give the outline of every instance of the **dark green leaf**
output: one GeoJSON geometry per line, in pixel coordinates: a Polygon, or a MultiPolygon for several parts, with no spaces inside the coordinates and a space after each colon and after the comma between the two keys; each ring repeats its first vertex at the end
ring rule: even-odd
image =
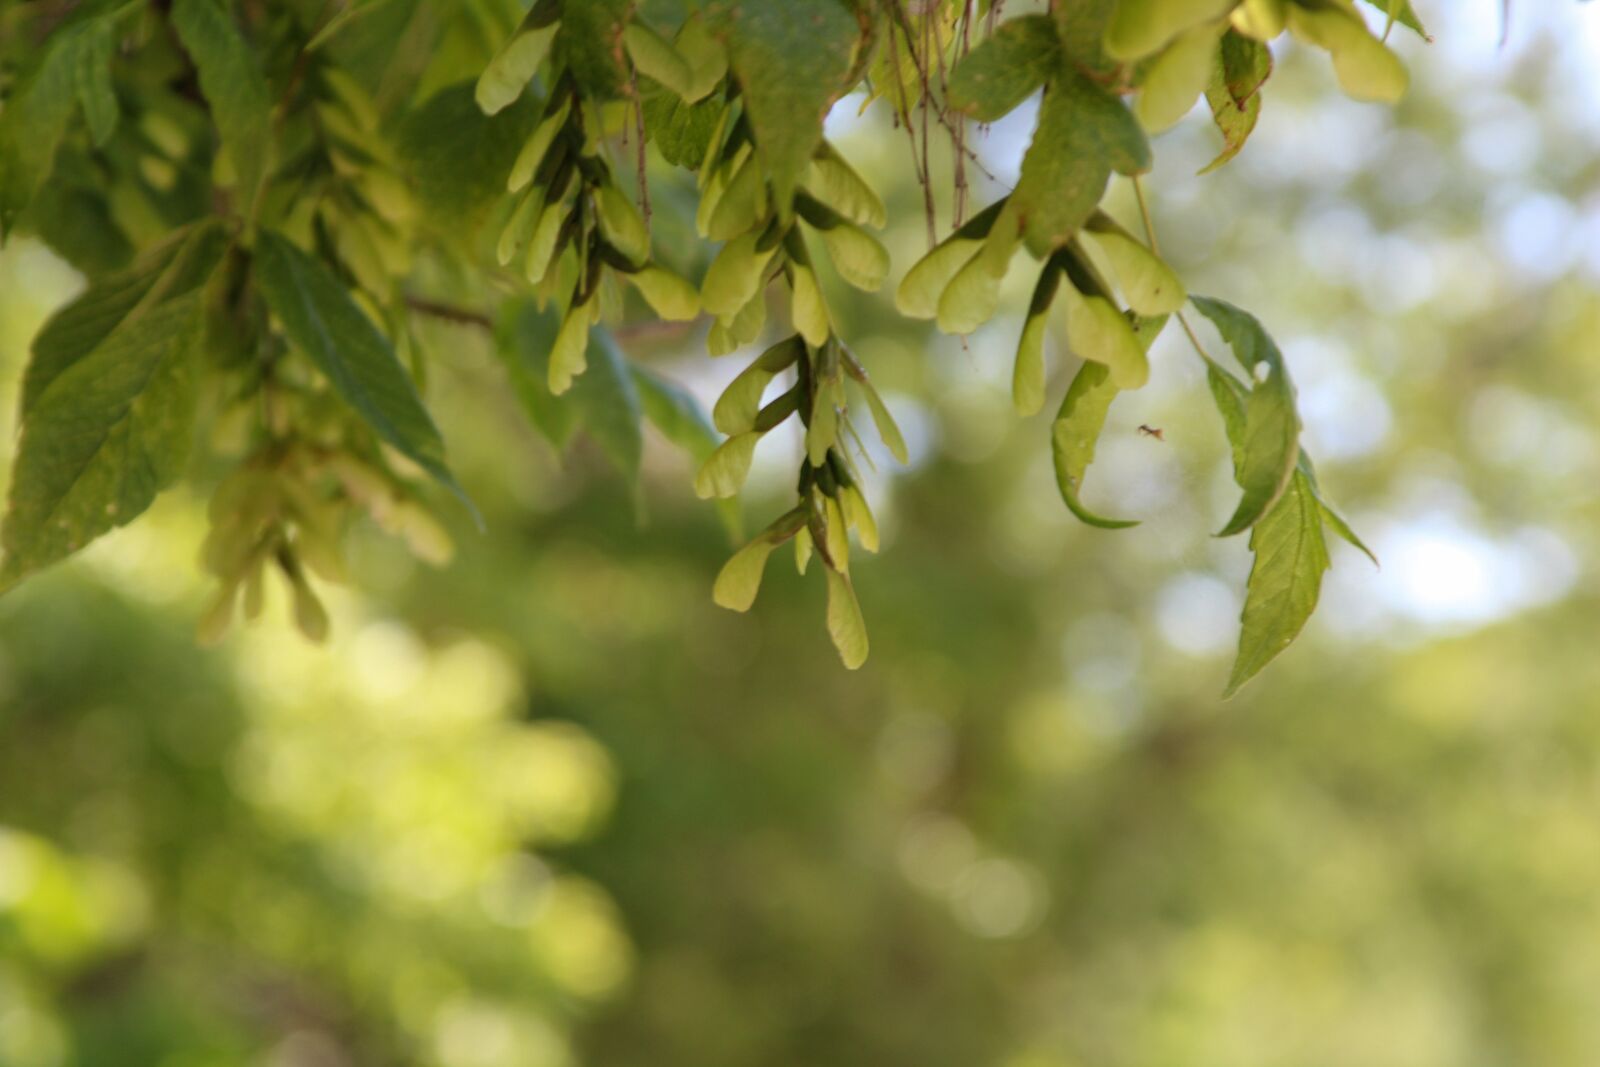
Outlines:
{"type": "Polygon", "coordinates": [[[203,327],[202,293],[193,290],[124,320],[77,355],[36,398],[24,422],[14,468],[9,508],[1,535],[7,556],[0,568],[0,588],[9,587],[28,574],[72,554],[103,533],[136,518],[179,473],[189,450],[197,393],[194,352],[203,327]]]}
{"type": "Polygon", "coordinates": [[[0,114],[0,239],[7,234],[51,170],[57,149],[72,117],[76,96],[78,53],[84,27],[72,26],[57,31],[47,40],[37,66],[12,89],[0,114]]]}
{"type": "Polygon", "coordinates": [[[1023,223],[1024,238],[1030,250],[1041,258],[1070,239],[1100,202],[1113,169],[1126,174],[1141,173],[1150,167],[1149,147],[1142,128],[1118,97],[1073,71],[1064,70],[1048,85],[1033,138],[1022,163],[1020,179],[1010,201],[1023,223]]]}
{"type": "Polygon", "coordinates": [[[1244,492],[1238,508],[1218,536],[1229,536],[1250,528],[1268,512],[1289,483],[1298,461],[1300,422],[1295,407],[1295,393],[1286,366],[1276,345],[1252,316],[1223,301],[1194,296],[1195,307],[1214,323],[1245,371],[1251,386],[1243,401],[1242,425],[1236,415],[1224,410],[1224,422],[1235,451],[1235,477],[1244,492]]]}
{"type": "Polygon", "coordinates": [[[1048,15],[1033,15],[1011,19],[1001,24],[994,33],[960,61],[951,75],[947,91],[947,101],[954,107],[983,122],[991,122],[1003,117],[1041,86],[1057,67],[1061,53],[1061,43],[1052,20],[1048,15]]]}
{"type": "Polygon", "coordinates": [[[637,483],[643,447],[641,424],[641,399],[626,359],[605,329],[589,331],[587,372],[575,380],[567,401],[579,408],[584,428],[631,485],[637,483]]]}
{"type": "Polygon", "coordinates": [[[799,182],[822,135],[823,120],[831,105],[850,87],[845,83],[854,63],[863,25],[844,5],[830,0],[798,0],[784,3],[744,0],[730,16],[730,58],[734,75],[738,78],[758,149],[780,211],[786,214],[793,190],[799,182]]]}
{"type": "Polygon", "coordinates": [[[264,230],[259,236],[254,257],[259,290],[292,343],[304,352],[381,438],[427,471],[471,508],[471,503],[447,467],[443,440],[418,395],[416,387],[388,341],[352,299],[340,281],[327,267],[276,233],[264,230]]]}
{"type": "Polygon", "coordinates": [[[21,412],[24,423],[53,382],[76,364],[92,354],[117,331],[126,329],[166,302],[199,289],[212,274],[229,240],[223,225],[214,222],[185,228],[146,252],[128,269],[99,280],[47,322],[34,341],[32,357],[23,378],[21,412]]]}
{"type": "Polygon", "coordinates": [[[622,61],[624,52],[623,35],[632,5],[631,0],[570,0],[562,4],[560,27],[554,44],[557,53],[590,98],[600,99],[621,94],[627,82],[627,71],[622,61]]]}
{"type": "Polygon", "coordinates": [[[211,0],[175,0],[171,14],[173,25],[197,69],[201,88],[237,174],[236,209],[242,214],[250,213],[258,188],[266,173],[271,145],[270,96],[254,53],[240,34],[230,15],[211,0]]]}
{"type": "Polygon", "coordinates": [[[103,147],[114,132],[119,116],[119,108],[112,82],[110,69],[114,46],[114,26],[109,20],[99,19],[85,27],[77,51],[76,79],[78,98],[95,147],[103,147]]]}
{"type": "Polygon", "coordinates": [[[398,133],[397,146],[402,167],[410,177],[428,217],[441,231],[470,236],[504,195],[507,175],[538,121],[539,106],[526,95],[491,117],[482,113],[474,103],[472,82],[463,82],[442,89],[405,117],[398,133]]]}
{"type": "Polygon", "coordinates": [[[1249,544],[1255,556],[1243,611],[1239,651],[1224,696],[1231,695],[1295,640],[1316,606],[1322,578],[1330,563],[1322,530],[1323,510],[1305,473],[1297,471],[1276,503],[1253,529],[1249,544]]]}

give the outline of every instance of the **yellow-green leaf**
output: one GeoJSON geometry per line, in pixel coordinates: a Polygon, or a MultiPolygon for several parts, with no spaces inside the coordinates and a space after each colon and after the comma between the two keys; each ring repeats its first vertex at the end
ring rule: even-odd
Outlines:
{"type": "Polygon", "coordinates": [[[666,321],[691,321],[700,314],[700,297],[698,291],[685,279],[671,271],[656,265],[649,265],[636,272],[622,275],[626,280],[635,286],[654,312],[666,321]]]}
{"type": "Polygon", "coordinates": [[[853,670],[862,666],[868,657],[869,645],[865,624],[849,577],[828,568],[826,572],[828,585],[827,620],[828,632],[846,668],[853,670]]]}
{"type": "Polygon", "coordinates": [[[1105,298],[1098,296],[1085,296],[1069,283],[1062,291],[1067,313],[1067,338],[1072,351],[1081,358],[1108,366],[1112,383],[1122,390],[1140,389],[1148,380],[1149,366],[1145,352],[1126,316],[1105,298]]]}
{"type": "Polygon", "coordinates": [[[731,497],[738,493],[747,478],[755,447],[762,436],[761,432],[751,431],[731,437],[716,449],[701,467],[695,478],[695,491],[702,499],[731,497]]]}

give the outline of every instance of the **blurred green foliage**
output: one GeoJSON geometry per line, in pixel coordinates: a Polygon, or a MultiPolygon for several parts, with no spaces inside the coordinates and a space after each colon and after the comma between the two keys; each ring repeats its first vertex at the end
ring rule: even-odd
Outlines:
{"type": "MultiPolygon", "coordinates": [[[[1167,257],[1211,291],[1265,308],[1299,380],[1321,476],[1373,531],[1381,573],[1342,545],[1325,613],[1271,674],[1227,706],[1215,699],[1233,640],[1243,546],[1208,539],[1232,506],[1225,450],[1196,360],[1171,338],[1152,352],[1152,389],[1112,413],[1090,502],[1147,522],[1120,535],[1077,526],[1055,498],[1044,422],[1010,415],[1009,362],[1028,292],[1007,290],[1002,321],[963,344],[909,329],[878,300],[823,281],[912,439],[912,467],[879,476],[886,553],[855,572],[874,615],[874,660],[847,677],[814,624],[821,592],[778,557],[751,617],[717,610],[708,592],[728,542],[717,513],[691,496],[691,463],[651,437],[637,502],[601,443],[582,439],[560,457],[529,429],[488,336],[473,325],[430,323],[418,340],[440,354],[431,385],[461,478],[484,510],[487,534],[459,522],[455,562],[428,570],[372,528],[351,532],[352,591],[332,591],[333,642],[314,649],[294,635],[284,602],[213,650],[195,648],[204,502],[181,491],[71,563],[0,599],[0,1064],[191,1067],[912,1064],[940,1067],[1569,1066],[1600,1061],[1600,855],[1594,847],[1600,762],[1595,551],[1596,270],[1581,244],[1597,138],[1572,106],[1585,59],[1569,12],[1508,53],[1448,42],[1469,17],[1429,18],[1441,42],[1397,116],[1330,98],[1327,72],[1289,52],[1255,142],[1220,174],[1191,178],[1216,152],[1216,134],[1194,118],[1173,133],[1150,187],[1167,257]]],[[[27,340],[75,279],[39,246],[16,242],[0,258],[0,408],[9,419],[27,340]]],[[[888,187],[902,144],[871,114],[837,136],[888,195],[897,272],[923,248],[914,186],[888,187]]],[[[701,378],[680,357],[703,342],[687,330],[627,337],[631,356],[712,395],[734,368],[701,378]]],[[[752,478],[754,516],[785,492],[797,440],[752,478]]],[[[663,175],[656,205],[668,222],[681,187],[663,175]]]]}

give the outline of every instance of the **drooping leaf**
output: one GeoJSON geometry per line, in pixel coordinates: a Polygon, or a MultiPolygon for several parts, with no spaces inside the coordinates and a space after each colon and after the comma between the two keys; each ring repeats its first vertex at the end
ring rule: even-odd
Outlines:
{"type": "Polygon", "coordinates": [[[1096,213],[1087,223],[1087,230],[1110,264],[1122,294],[1130,308],[1140,315],[1155,316],[1171,314],[1181,308],[1187,297],[1186,290],[1174,271],[1148,248],[1104,213],[1096,213]]]}
{"type": "Polygon", "coordinates": [[[1013,378],[1013,398],[1018,414],[1025,417],[1035,414],[1042,408],[1045,396],[1045,375],[1043,343],[1050,310],[1061,280],[1061,271],[1054,262],[1045,264],[1033,293],[1015,359],[1013,378]]]}
{"type": "Polygon", "coordinates": [[[411,180],[426,220],[442,234],[455,239],[470,238],[505,193],[507,176],[538,123],[539,109],[533,99],[519,97],[489,116],[480,111],[474,101],[471,82],[460,82],[439,90],[405,116],[398,130],[396,148],[402,171],[411,180]]]}
{"type": "Polygon", "coordinates": [[[636,287],[646,302],[657,315],[668,321],[691,321],[700,314],[700,295],[689,282],[670,270],[653,264],[638,271],[624,275],[625,279],[636,287]]]}
{"type": "Polygon", "coordinates": [[[846,668],[854,671],[863,665],[868,657],[869,645],[865,624],[850,579],[830,567],[825,569],[828,584],[827,623],[829,634],[846,668]]]}
{"type": "Polygon", "coordinates": [[[1298,461],[1300,422],[1295,405],[1295,396],[1286,365],[1276,345],[1254,317],[1225,302],[1211,298],[1192,297],[1193,305],[1212,321],[1246,373],[1250,386],[1242,405],[1242,421],[1224,408],[1224,422],[1235,450],[1235,475],[1244,493],[1237,510],[1217,536],[1231,536],[1255,525],[1271,508],[1290,481],[1298,461]]]}
{"type": "Polygon", "coordinates": [[[723,498],[737,495],[749,473],[755,447],[763,434],[757,431],[750,431],[731,437],[716,449],[702,466],[695,479],[696,494],[704,499],[715,497],[723,498]]]}
{"type": "Polygon", "coordinates": [[[1243,147],[1256,126],[1262,105],[1260,88],[1272,72],[1272,55],[1263,44],[1231,30],[1223,38],[1214,63],[1211,80],[1205,92],[1214,121],[1224,137],[1224,149],[1200,174],[1209,173],[1235,157],[1243,147]]]}
{"type": "Polygon", "coordinates": [[[797,507],[782,516],[735,553],[719,572],[713,588],[713,601],[720,606],[738,612],[748,612],[758,594],[765,566],[770,555],[774,550],[804,528],[804,511],[797,507]]]}
{"type": "Polygon", "coordinates": [[[203,330],[203,295],[194,289],[175,298],[158,301],[140,314],[127,316],[52,379],[35,400],[25,420],[15,462],[9,506],[0,535],[6,554],[0,569],[0,590],[76,551],[100,535],[137,517],[180,472],[188,453],[198,391],[195,350],[203,330]]]}
{"type": "Polygon", "coordinates": [[[115,41],[113,22],[102,18],[85,27],[77,51],[76,77],[78,98],[94,145],[102,148],[114,133],[119,117],[119,107],[110,71],[115,41]]]}
{"type": "Polygon", "coordinates": [[[842,221],[837,225],[820,231],[830,259],[841,278],[854,287],[869,292],[874,292],[881,288],[890,268],[889,253],[878,240],[859,226],[847,221],[842,221]]]}
{"type": "Polygon", "coordinates": [[[1369,3],[1400,24],[1405,26],[1426,40],[1430,39],[1423,25],[1415,12],[1410,0],[1365,0],[1369,3]]]}
{"type": "Polygon", "coordinates": [[[622,60],[625,52],[624,33],[633,5],[633,0],[569,0],[561,4],[561,21],[554,46],[559,59],[572,74],[588,97],[599,100],[624,93],[628,74],[622,60]]]}
{"type": "Polygon", "coordinates": [[[1117,389],[1130,390],[1142,388],[1150,376],[1147,355],[1127,317],[1103,296],[1082,294],[1073,284],[1063,287],[1061,298],[1067,313],[1067,339],[1072,351],[1080,358],[1105,365],[1117,389]]]}
{"type": "Polygon", "coordinates": [[[1330,564],[1322,527],[1323,511],[1305,474],[1297,471],[1280,497],[1251,533],[1250,545],[1255,557],[1247,589],[1238,654],[1224,696],[1230,696],[1294,641],[1313,612],[1319,596],[1322,576],[1330,564]]]}
{"type": "Polygon", "coordinates": [[[587,358],[588,370],[574,384],[566,401],[579,407],[584,428],[600,449],[630,484],[637,484],[643,451],[642,402],[627,360],[607,330],[590,331],[587,358]]]}
{"type": "Polygon", "coordinates": [[[1106,50],[1112,57],[1123,60],[1136,60],[1152,54],[1180,34],[1195,26],[1227,14],[1238,0],[1117,0],[1115,11],[1107,28],[1105,42],[1106,50]]]}
{"type": "Polygon", "coordinates": [[[59,29],[46,40],[36,65],[13,86],[0,113],[0,238],[6,236],[52,169],[57,150],[73,114],[76,97],[78,58],[85,27],[80,24],[59,29]]]}
{"type": "Polygon", "coordinates": [[[823,119],[830,107],[848,89],[847,76],[853,67],[864,24],[842,4],[824,0],[788,3],[745,0],[732,13],[728,36],[730,65],[742,88],[747,113],[781,218],[787,216],[789,200],[822,136],[823,119]]]}
{"type": "MultiPolygon", "coordinates": [[[[1093,459],[1097,442],[1103,430],[1110,406],[1119,390],[1111,379],[1110,370],[1102,364],[1086,362],[1071,383],[1052,427],[1052,452],[1058,487],[1069,510],[1085,524],[1106,529],[1121,529],[1138,525],[1137,521],[1108,519],[1090,510],[1081,502],[1081,489],[1086,472],[1093,459]]],[[[1141,347],[1147,350],[1165,325],[1165,317],[1137,321],[1135,331],[1141,347]]]]}
{"type": "Polygon", "coordinates": [[[1294,35],[1329,52],[1341,87],[1350,96],[1356,99],[1394,104],[1404,95],[1409,85],[1409,75],[1400,59],[1372,34],[1357,12],[1334,6],[1314,9],[1293,5],[1288,9],[1288,26],[1294,35]]]}
{"type": "Polygon", "coordinates": [[[957,64],[950,77],[947,92],[948,104],[982,122],[993,122],[1007,114],[1045,83],[1059,64],[1062,46],[1053,21],[1049,15],[1028,15],[1007,20],[957,64]]]}
{"type": "Polygon", "coordinates": [[[504,44],[477,80],[474,95],[478,106],[487,115],[494,115],[521,97],[527,85],[549,53],[557,30],[560,7],[554,0],[540,0],[529,11],[510,39],[504,44]]]}
{"type": "Polygon", "coordinates": [[[713,423],[720,432],[732,436],[753,430],[765,391],[773,378],[796,362],[804,351],[798,337],[791,337],[777,343],[765,351],[730,383],[713,408],[713,423]]]}
{"type": "Polygon", "coordinates": [[[643,22],[635,20],[627,24],[622,33],[622,40],[628,54],[638,72],[655,80],[681,96],[689,97],[693,83],[693,73],[687,60],[677,52],[676,48],[643,22]]]}
{"type": "Polygon", "coordinates": [[[211,0],[175,0],[171,14],[173,26],[195,65],[201,87],[238,178],[235,209],[242,215],[250,214],[260,185],[266,175],[271,147],[271,99],[254,50],[243,39],[230,14],[211,0]]]}
{"type": "Polygon", "coordinates": [[[189,294],[204,285],[214,271],[229,240],[225,227],[216,221],[184,228],[147,251],[127,269],[99,280],[48,320],[34,341],[32,357],[23,376],[21,414],[24,421],[54,380],[75,364],[92,353],[115,332],[128,327],[166,301],[189,294]]]}
{"type": "Polygon", "coordinates": [[[443,440],[418,395],[414,384],[388,340],[359,308],[336,276],[324,265],[275,232],[265,230],[258,236],[254,264],[260,292],[292,343],[307,355],[381,439],[423,468],[471,508],[471,504],[446,464],[443,440]]]}
{"type": "Polygon", "coordinates": [[[1139,119],[1146,130],[1155,133],[1168,129],[1187,115],[1208,84],[1218,48],[1218,40],[1226,23],[1201,24],[1183,32],[1162,51],[1145,72],[1136,109],[1139,119]]]}
{"type": "Polygon", "coordinates": [[[819,200],[844,217],[862,225],[881,228],[888,221],[885,206],[876,192],[825,139],[819,146],[809,165],[804,182],[805,188],[819,200]]]}
{"type": "Polygon", "coordinates": [[[975,215],[954,233],[939,243],[912,266],[897,288],[895,300],[897,310],[908,317],[930,319],[936,316],[941,296],[955,274],[966,264],[981,245],[1004,210],[1007,201],[1000,200],[975,215]]]}
{"type": "Polygon", "coordinates": [[[1051,81],[1040,110],[1037,128],[1022,163],[1019,181],[1009,203],[1022,220],[1025,242],[1036,257],[1042,258],[1071,238],[1101,201],[1112,170],[1127,174],[1141,173],[1151,167],[1149,148],[1140,125],[1119,98],[1075,71],[1065,68],[1051,81]]]}

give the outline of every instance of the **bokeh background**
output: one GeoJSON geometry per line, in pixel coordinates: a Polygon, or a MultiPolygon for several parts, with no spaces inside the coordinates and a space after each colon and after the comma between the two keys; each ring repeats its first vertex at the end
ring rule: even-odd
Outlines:
{"type": "MultiPolygon", "coordinates": [[[[1018,422],[1007,394],[1024,281],[1003,318],[962,343],[896,318],[889,301],[834,288],[845,333],[886,391],[913,446],[908,469],[881,461],[872,492],[886,551],[855,568],[874,651],[861,673],[842,672],[822,630],[822,589],[778,555],[749,617],[715,609],[708,588],[730,545],[714,511],[691,494],[689,460],[652,438],[640,505],[589,442],[559,456],[527,426],[482,331],[435,323],[433,392],[455,463],[489,519],[482,536],[451,512],[459,553],[446,569],[426,569],[375,530],[352,530],[353,585],[328,591],[336,626],[327,648],[307,645],[277,610],[213,650],[196,647],[205,487],[173,490],[144,520],[0,600],[0,1065],[182,1066],[915,1067],[1573,1067],[1600,1062],[1600,439],[1600,10],[1573,2],[1516,3],[1503,48],[1498,0],[1417,0],[1436,42],[1397,39],[1415,78],[1396,111],[1344,101],[1321,56],[1285,47],[1256,139],[1235,164],[1196,179],[1218,142],[1202,114],[1160,140],[1149,188],[1164,250],[1193,288],[1255,309],[1288,353],[1324,485],[1383,560],[1379,570],[1341,543],[1320,610],[1299,644],[1232,702],[1220,702],[1248,557],[1242,541],[1211,539],[1233,492],[1199,364],[1174,331],[1157,344],[1153,387],[1119,399],[1087,491],[1091,505],[1147,521],[1122,534],[1079,527],[1060,504],[1050,473],[1047,416],[1018,422]]],[[[0,408],[8,420],[32,331],[80,282],[42,247],[19,240],[0,253],[0,408]]],[[[890,200],[896,280],[925,240],[902,135],[849,99],[830,117],[830,134],[890,200]]],[[[699,332],[624,332],[630,356],[712,398],[744,361],[705,359],[699,332]]],[[[777,512],[799,448],[793,440],[764,444],[744,507],[753,523],[777,512]]],[[[1027,107],[975,139],[1000,189],[1032,127],[1027,107]]],[[[664,218],[688,187],[663,169],[654,180],[664,218]]],[[[1113,211],[1133,222],[1129,190],[1115,189],[1113,211]]]]}

